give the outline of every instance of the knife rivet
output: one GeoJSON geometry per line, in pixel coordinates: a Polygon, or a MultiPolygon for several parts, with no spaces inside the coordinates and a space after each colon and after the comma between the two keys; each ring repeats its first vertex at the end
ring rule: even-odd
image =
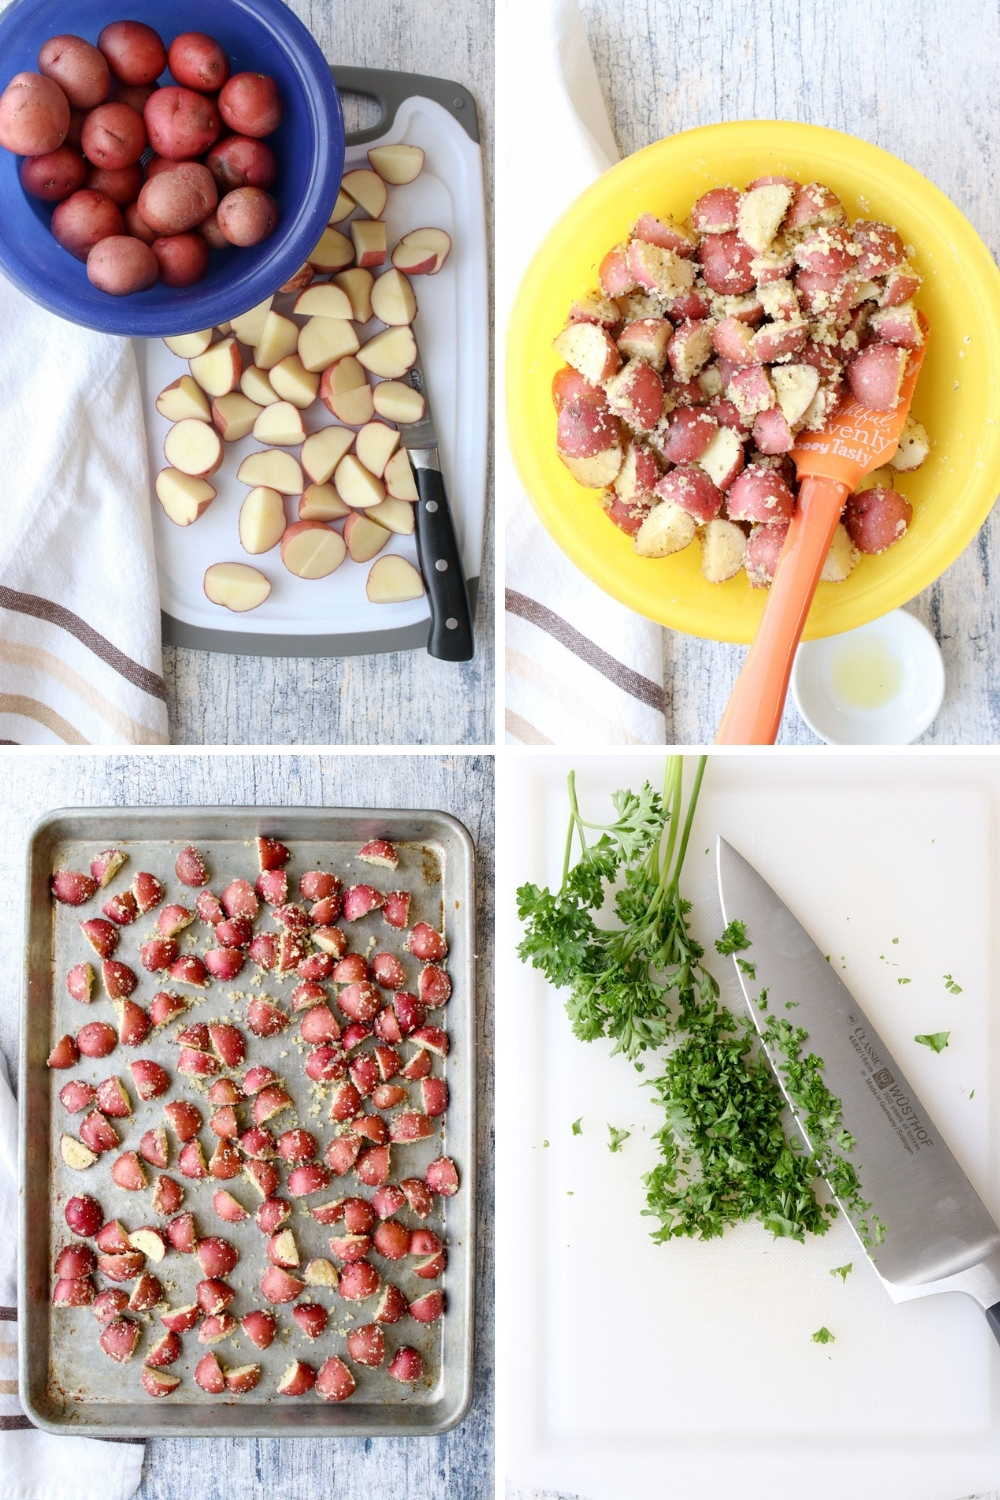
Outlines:
{"type": "Polygon", "coordinates": [[[446,627],[450,630],[455,630],[458,626],[457,618],[451,617],[445,621],[446,627]]]}
{"type": "Polygon", "coordinates": [[[438,503],[432,500],[425,503],[425,509],[427,513],[435,513],[438,509],[438,503]]]}
{"type": "Polygon", "coordinates": [[[437,571],[442,572],[446,571],[448,567],[447,561],[443,559],[440,559],[435,562],[435,567],[437,571]]]}

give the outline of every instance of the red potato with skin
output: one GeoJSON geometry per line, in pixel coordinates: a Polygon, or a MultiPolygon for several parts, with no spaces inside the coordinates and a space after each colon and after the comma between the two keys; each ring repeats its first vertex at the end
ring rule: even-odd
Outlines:
{"type": "Polygon", "coordinates": [[[221,131],[221,121],[215,104],[204,95],[182,87],[164,87],[152,94],[144,107],[143,116],[149,143],[158,154],[173,161],[189,161],[205,153],[216,141],[221,131]]]}
{"type": "Polygon", "coordinates": [[[151,246],[158,237],[155,231],[148,226],[139,211],[137,201],[127,205],[123,212],[125,230],[132,237],[138,239],[151,246]]]}
{"type": "Polygon", "coordinates": [[[57,84],[65,95],[72,110],[90,110],[101,104],[108,96],[111,81],[107,60],[99,50],[81,37],[68,33],[47,39],[38,53],[38,68],[40,73],[57,84]]]}
{"type": "Polygon", "coordinates": [[[861,405],[875,410],[892,411],[896,408],[909,357],[908,350],[886,342],[878,342],[867,347],[847,365],[846,380],[851,393],[861,405]]]}
{"type": "Polygon", "coordinates": [[[67,974],[66,983],[67,992],[76,1000],[81,1003],[91,1003],[96,977],[93,967],[88,963],[81,963],[71,967],[67,974]]]}
{"type": "MultiPolygon", "coordinates": [[[[709,447],[718,429],[717,423],[706,410],[687,408],[674,411],[668,420],[668,437],[661,451],[663,456],[668,462],[676,464],[687,464],[697,461],[709,447]]],[[[658,473],[652,489],[660,478],[658,473]]]]}
{"type": "Polygon", "coordinates": [[[659,376],[644,360],[632,359],[608,381],[606,388],[609,408],[636,429],[642,431],[651,431],[657,426],[663,414],[664,386],[659,376]]]}
{"type": "Polygon", "coordinates": [[[788,452],[793,448],[795,440],[792,430],[778,406],[757,414],[753,427],[753,438],[759,451],[766,455],[776,455],[788,452]]]}
{"type": "Polygon", "coordinates": [[[217,190],[211,173],[198,162],[177,162],[147,181],[138,198],[138,209],[144,221],[161,235],[180,234],[198,225],[217,205],[217,190]]]}
{"type": "Polygon", "coordinates": [[[105,195],[92,190],[80,189],[58,204],[52,216],[51,227],[57,242],[78,260],[87,261],[91,250],[101,241],[109,237],[123,235],[124,225],[120,209],[105,195]]]}
{"type": "Polygon", "coordinates": [[[54,151],[64,143],[70,124],[70,103],[57,82],[39,73],[21,72],[14,76],[0,97],[0,146],[20,156],[40,156],[54,151]]]}
{"type": "MultiPolygon", "coordinates": [[[[248,186],[266,189],[272,187],[277,179],[277,160],[272,150],[265,142],[244,135],[231,135],[218,142],[205,158],[205,164],[215,179],[221,196],[233,190],[248,186]]],[[[309,274],[305,286],[313,279],[311,268],[305,267],[309,274]]]]}
{"type": "Polygon", "coordinates": [[[79,153],[65,144],[48,153],[35,157],[24,157],[19,168],[19,178],[24,191],[40,201],[58,203],[83,187],[87,176],[87,165],[79,153]]]}
{"type": "Polygon", "coordinates": [[[626,254],[627,246],[621,245],[615,247],[606,254],[599,267],[598,276],[602,288],[608,297],[615,298],[627,295],[636,289],[638,284],[633,273],[628,264],[626,254]]]}
{"type": "Polygon", "coordinates": [[[232,76],[221,89],[218,101],[219,112],[226,125],[236,133],[255,138],[265,137],[273,132],[281,122],[283,111],[281,97],[274,79],[264,73],[243,72],[232,76]]]}
{"type": "Polygon", "coordinates": [[[593,406],[599,409],[607,407],[607,398],[601,386],[594,384],[571,366],[566,366],[557,371],[552,382],[552,401],[558,413],[565,405],[573,403],[593,406]]]}
{"type": "Polygon", "coordinates": [[[230,66],[226,52],[214,38],[202,32],[186,32],[175,37],[168,48],[167,60],[170,71],[178,84],[188,89],[212,94],[222,88],[229,76],[230,66]]]}
{"type": "Polygon", "coordinates": [[[851,539],[859,551],[871,555],[879,555],[900,540],[905,534],[912,520],[912,507],[903,495],[889,488],[874,487],[857,494],[851,495],[848,499],[844,515],[844,524],[851,539]]]}
{"type": "Polygon", "coordinates": [[[153,83],[167,67],[167,52],[159,35],[150,27],[141,22],[127,20],[110,23],[102,29],[97,44],[115,78],[126,84],[141,85],[153,83]]]}
{"type": "Polygon", "coordinates": [[[794,509],[795,499],[787,483],[774,469],[756,464],[740,473],[727,493],[727,510],[729,519],[769,525],[784,525],[790,521],[794,509]]]}
{"type": "Polygon", "coordinates": [[[695,202],[691,214],[691,221],[694,228],[700,235],[713,235],[730,233],[735,230],[740,199],[740,193],[733,187],[720,187],[708,191],[695,202]]]}
{"type": "Polygon", "coordinates": [[[137,200],[143,185],[143,175],[141,166],[136,163],[118,168],[111,168],[104,166],[92,166],[87,170],[84,186],[88,189],[103,193],[124,210],[128,205],[137,200]]]}
{"type": "Polygon", "coordinates": [[[787,523],[772,525],[755,525],[750,533],[744,558],[744,566],[751,588],[769,587],[774,579],[788,529],[787,523]]]}
{"type": "Polygon", "coordinates": [[[143,117],[126,104],[113,102],[100,105],[88,114],[82,128],[81,142],[84,155],[96,166],[114,170],[131,166],[138,161],[147,144],[146,130],[143,117]]]}
{"type": "Polygon", "coordinates": [[[110,100],[127,104],[141,115],[149,97],[159,88],[159,84],[155,82],[140,84],[126,84],[112,77],[110,91],[108,96],[110,100]]]}
{"type": "Polygon", "coordinates": [[[751,291],[755,284],[755,277],[751,265],[754,255],[753,250],[734,232],[706,234],[699,247],[698,256],[703,278],[712,291],[725,295],[738,295],[751,291]]]}
{"type": "Polygon", "coordinates": [[[159,278],[164,285],[175,288],[191,286],[202,280],[209,267],[209,247],[204,237],[196,233],[179,233],[174,235],[157,237],[150,246],[158,265],[159,278]]]}
{"type": "Polygon", "coordinates": [[[217,206],[217,221],[219,230],[231,244],[243,247],[255,245],[271,235],[278,223],[279,211],[276,200],[260,187],[246,186],[229,191],[217,206]]]}

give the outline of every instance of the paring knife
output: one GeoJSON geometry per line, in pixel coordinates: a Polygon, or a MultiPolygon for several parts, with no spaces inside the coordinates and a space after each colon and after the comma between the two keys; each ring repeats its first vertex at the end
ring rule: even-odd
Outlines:
{"type": "Polygon", "coordinates": [[[415,529],[418,557],[430,608],[430,630],[427,649],[431,656],[449,661],[467,661],[474,656],[473,625],[463,564],[439,463],[438,444],[423,370],[419,357],[409,372],[410,384],[424,399],[424,413],[421,421],[401,426],[402,444],[407,450],[419,497],[416,507],[415,529]]]}
{"type": "MultiPolygon", "coordinates": [[[[754,979],[736,967],[744,998],[759,1033],[774,1015],[792,1019],[808,1033],[808,1050],[822,1059],[824,1083],[841,1100],[843,1123],[857,1142],[848,1156],[860,1178],[862,1193],[885,1228],[882,1244],[861,1246],[896,1303],[937,1292],[960,1291],[972,1296],[984,1310],[994,1334],[1000,1342],[1000,1232],[901,1069],[853,996],[787,907],[753,867],[721,836],[717,844],[718,883],[725,922],[745,921],[752,947],[743,956],[754,964],[754,979]],[[767,990],[767,1013],[756,1003],[762,989],[767,990]]],[[[861,1239],[858,1223],[838,1199],[839,1206],[861,1239]]],[[[771,1047],[764,1043],[780,1085],[782,1081],[771,1047]]],[[[809,1140],[792,1105],[800,1133],[809,1140]]]]}

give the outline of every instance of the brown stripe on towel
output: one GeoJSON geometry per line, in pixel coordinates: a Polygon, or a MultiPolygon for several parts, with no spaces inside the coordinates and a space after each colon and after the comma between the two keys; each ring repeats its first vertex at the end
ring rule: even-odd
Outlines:
{"type": "Polygon", "coordinates": [[[22,593],[0,585],[0,606],[16,612],[44,620],[65,630],[76,637],[98,657],[128,681],[153,697],[166,701],[166,685],[162,678],[123,653],[84,620],[64,607],[42,597],[22,593]]]}
{"type": "Polygon", "coordinates": [[[16,1306],[0,1306],[0,1322],[16,1322],[18,1317],[18,1312],[16,1306]]]}
{"type": "Polygon", "coordinates": [[[70,722],[46,704],[29,696],[17,694],[0,694],[0,712],[32,719],[40,723],[61,739],[64,743],[86,745],[90,743],[70,722]]]}
{"type": "Polygon", "coordinates": [[[505,725],[507,732],[513,735],[524,744],[539,744],[550,745],[554,742],[542,734],[535,726],[508,707],[505,711],[505,725]]]}
{"type": "Polygon", "coordinates": [[[35,1424],[31,1422],[29,1418],[23,1415],[5,1416],[0,1416],[0,1431],[8,1431],[34,1429],[35,1424]]]}
{"type": "Polygon", "coordinates": [[[617,660],[544,605],[509,588],[505,594],[505,606],[507,611],[526,620],[550,635],[566,648],[622,690],[662,714],[665,708],[663,687],[617,660]]]}

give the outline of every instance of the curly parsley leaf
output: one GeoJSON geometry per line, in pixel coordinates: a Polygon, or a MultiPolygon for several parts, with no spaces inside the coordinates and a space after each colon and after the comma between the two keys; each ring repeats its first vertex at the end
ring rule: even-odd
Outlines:
{"type": "Polygon", "coordinates": [[[828,1344],[835,1341],[835,1336],[824,1326],[811,1335],[811,1340],[816,1343],[821,1344],[828,1344]]]}
{"type": "Polygon", "coordinates": [[[716,950],[722,956],[728,955],[747,950],[751,945],[746,930],[746,923],[738,919],[733,919],[726,927],[721,937],[715,941],[716,950]]]}
{"type": "Polygon", "coordinates": [[[927,1046],[937,1053],[941,1053],[948,1045],[950,1031],[942,1031],[937,1033],[916,1035],[913,1040],[919,1044],[927,1046]]]}
{"type": "Polygon", "coordinates": [[[609,1144],[608,1148],[610,1152],[615,1153],[619,1152],[623,1144],[630,1136],[631,1132],[627,1130],[620,1130],[608,1124],[609,1139],[609,1144]]]}

